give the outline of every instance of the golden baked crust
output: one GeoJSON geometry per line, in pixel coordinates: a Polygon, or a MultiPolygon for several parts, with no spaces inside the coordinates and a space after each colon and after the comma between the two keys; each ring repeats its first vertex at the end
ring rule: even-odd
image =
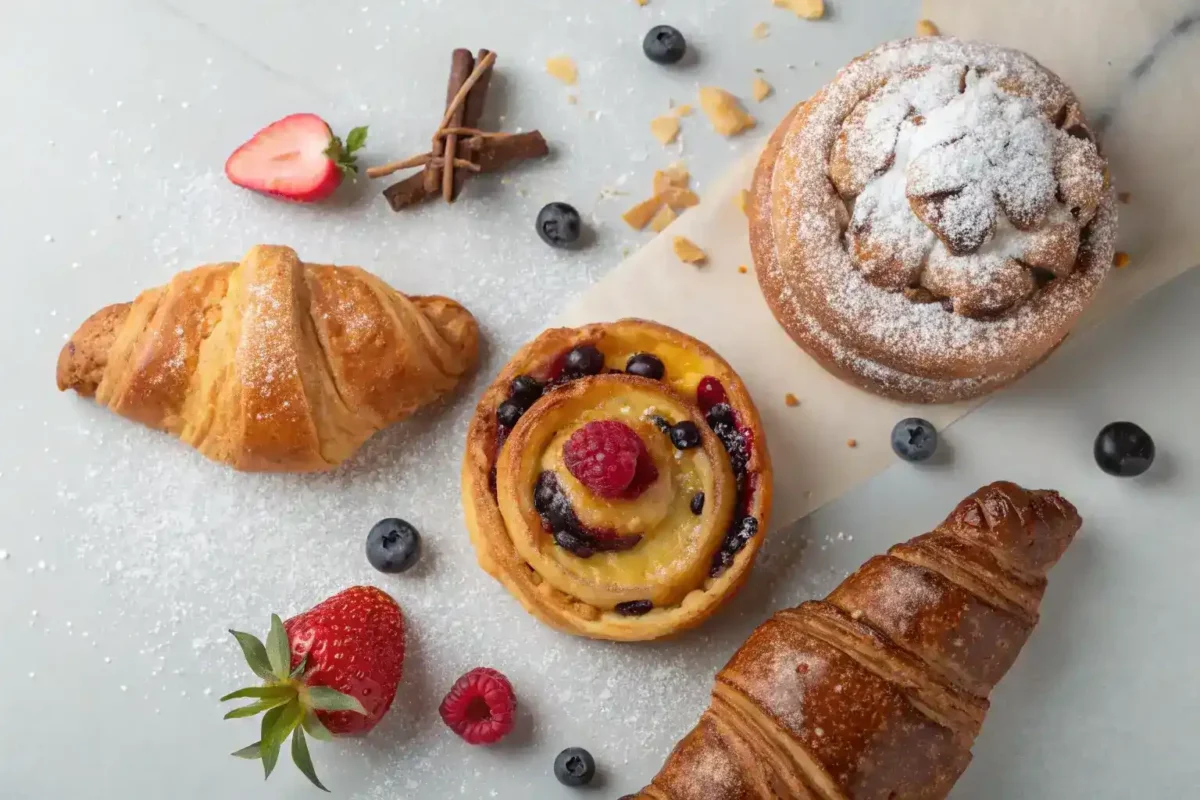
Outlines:
{"type": "MultiPolygon", "coordinates": [[[[548,330],[520,349],[482,396],[467,434],[462,487],[465,520],[481,567],[504,585],[532,615],[560,630],[593,638],[630,641],[656,639],[702,623],[744,583],[767,531],[772,495],[772,472],[760,419],[743,383],[729,365],[707,346],[678,331],[652,322],[633,320],[548,330]],[[540,463],[555,435],[577,420],[580,404],[622,403],[626,396],[643,403],[651,397],[677,419],[693,419],[704,434],[703,444],[693,452],[713,466],[703,512],[694,534],[695,550],[688,552],[673,583],[634,589],[629,585],[586,586],[572,570],[574,556],[565,555],[543,528],[531,501],[540,463]],[[616,373],[576,379],[549,390],[525,413],[505,441],[495,411],[508,396],[510,383],[519,375],[532,375],[546,381],[565,352],[585,343],[603,350],[610,369],[635,352],[652,352],[664,361],[667,374],[662,382],[616,373]],[[738,418],[738,429],[751,443],[746,470],[749,491],[739,496],[727,454],[696,408],[695,386],[704,375],[719,379],[738,418]],[[758,530],[723,568],[714,565],[732,520],[740,515],[754,516],[758,530]],[[655,597],[669,603],[637,616],[622,614],[615,605],[655,597]]],[[[637,547],[627,553],[601,553],[620,568],[622,555],[642,557],[637,547]]],[[[644,549],[654,544],[652,539],[637,545],[644,549]]],[[[630,425],[644,424],[633,415],[630,425]]]]}
{"type": "Polygon", "coordinates": [[[58,359],[57,382],[60,390],[73,389],[124,416],[176,436],[210,458],[241,470],[306,472],[331,468],[347,458],[371,435],[453,389],[477,361],[478,329],[472,315],[456,303],[444,297],[407,297],[360,268],[302,264],[294,251],[285,247],[256,246],[238,263],[207,265],[176,275],[168,284],[145,291],[134,302],[106,307],[89,318],[65,345],[58,359]]]}
{"type": "MultiPolygon", "coordinates": [[[[790,113],[772,135],[755,171],[750,212],[750,240],[762,292],[778,321],[799,345],[834,374],[868,391],[905,401],[946,402],[981,396],[1007,384],[1043,360],[1060,344],[1090,301],[1112,263],[1116,221],[1114,197],[1102,159],[1073,94],[1059,79],[1031,58],[1015,51],[940,36],[889,43],[853,61],[826,87],[790,113]],[[887,104],[902,96],[894,127],[918,130],[928,123],[914,109],[943,101],[930,87],[936,70],[959,83],[958,95],[969,90],[1020,105],[1022,123],[1041,132],[989,128],[970,153],[951,152],[960,139],[937,146],[936,158],[900,164],[895,151],[896,133],[882,145],[862,131],[866,120],[886,116],[887,104]],[[863,202],[865,187],[897,166],[900,181],[906,180],[911,219],[871,216],[875,208],[863,202]],[[976,155],[992,197],[962,163],[975,164],[976,155]],[[961,212],[966,205],[979,212],[974,219],[961,212]],[[946,221],[970,222],[956,230],[946,221]],[[1053,152],[1020,150],[1049,146],[1053,152]]],[[[969,140],[975,129],[965,122],[961,129],[969,140]]]]}

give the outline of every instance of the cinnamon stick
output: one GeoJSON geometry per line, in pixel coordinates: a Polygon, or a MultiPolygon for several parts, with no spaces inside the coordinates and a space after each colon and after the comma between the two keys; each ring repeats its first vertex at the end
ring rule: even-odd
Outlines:
{"type": "Polygon", "coordinates": [[[479,165],[482,172],[486,173],[500,170],[512,162],[548,156],[548,146],[540,131],[536,130],[507,136],[501,138],[473,139],[474,144],[471,149],[478,154],[478,159],[472,158],[479,165]]]}
{"type": "Polygon", "coordinates": [[[427,186],[427,179],[432,167],[428,166],[426,168],[386,188],[382,193],[392,209],[397,212],[403,209],[420,203],[434,195],[437,190],[430,190],[427,186]]]}
{"type": "MultiPolygon", "coordinates": [[[[470,51],[464,48],[458,48],[453,51],[451,71],[447,86],[447,110],[450,111],[463,85],[474,70],[474,58],[470,51]]],[[[433,159],[424,171],[424,181],[427,192],[434,193],[440,190],[443,185],[443,169],[436,163],[449,149],[452,157],[451,137],[436,137],[433,142],[431,154],[433,159]]],[[[447,115],[454,126],[461,127],[461,106],[447,115]]],[[[447,124],[444,119],[443,127],[447,124]]]]}
{"type": "MultiPolygon", "coordinates": [[[[486,98],[496,56],[487,49],[480,49],[476,55],[475,62],[477,68],[483,68],[475,84],[469,91],[464,102],[464,110],[462,127],[470,129],[477,128],[484,112],[486,98]]],[[[456,171],[450,195],[445,198],[452,203],[461,193],[467,177],[463,171],[456,171]]],[[[478,165],[478,150],[466,157],[478,165]]]]}

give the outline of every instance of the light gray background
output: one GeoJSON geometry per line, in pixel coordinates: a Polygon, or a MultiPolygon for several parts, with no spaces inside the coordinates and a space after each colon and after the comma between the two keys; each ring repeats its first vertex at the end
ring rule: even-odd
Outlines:
{"type": "MultiPolygon", "coordinates": [[[[316,2],[312,0],[51,0],[0,7],[0,176],[0,240],[8,252],[0,308],[4,390],[0,400],[0,796],[7,798],[293,798],[318,796],[286,762],[265,786],[257,766],[225,755],[257,737],[253,722],[222,722],[216,697],[247,679],[224,628],[264,630],[269,612],[294,613],[353,582],[377,583],[399,598],[411,624],[406,672],[394,710],[367,740],[313,746],[319,772],[340,797],[368,799],[617,797],[646,783],[704,705],[712,676],[746,634],[773,609],[823,593],[867,557],[936,523],[964,494],[997,477],[1059,489],[1082,509],[1087,527],[1053,576],[1040,630],[999,691],[958,799],[1186,797],[1200,795],[1196,741],[1200,451],[1199,270],[1092,333],[945,434],[950,463],[921,470],[899,465],[769,541],[751,584],[711,625],[674,641],[644,646],[583,642],[541,627],[475,566],[458,511],[458,457],[474,397],[511,351],[644,238],[625,229],[617,216],[676,155],[651,140],[647,123],[672,101],[693,103],[697,84],[716,83],[745,96],[759,66],[778,94],[754,110],[766,129],[855,54],[912,28],[916,3],[844,0],[822,24],[803,23],[762,0],[602,0],[485,0],[316,2]],[[455,400],[382,434],[336,474],[306,478],[234,475],[169,440],[53,390],[53,363],[65,337],[92,311],[202,261],[233,259],[256,241],[289,243],[310,259],[362,264],[408,292],[448,292],[478,313],[489,345],[481,375],[455,400]],[[421,151],[440,112],[451,47],[494,48],[501,56],[489,116],[511,129],[541,127],[557,151],[552,161],[470,184],[465,200],[394,215],[366,182],[319,208],[293,207],[236,190],[220,174],[225,156],[260,125],[292,111],[317,111],[341,130],[370,122],[369,164],[421,151]],[[457,675],[479,664],[503,669],[518,688],[522,720],[510,740],[492,749],[466,747],[440,724],[435,705],[457,675]],[[1138,420],[1158,439],[1160,460],[1144,479],[1122,482],[1099,473],[1091,459],[1092,436],[1108,420],[1138,420]],[[368,526],[385,515],[406,516],[425,531],[427,554],[416,574],[393,579],[371,571],[360,551],[368,526]],[[570,255],[547,250],[531,232],[536,209],[557,198],[575,203],[596,225],[596,246],[570,255]],[[661,70],[639,54],[643,31],[662,20],[682,28],[700,59],[687,69],[661,70]],[[602,767],[601,787],[581,793],[559,787],[549,773],[554,753],[569,743],[589,747],[602,767]],[[568,53],[580,64],[579,105],[541,70],[545,57],[568,53]],[[749,32],[759,20],[771,23],[771,38],[755,42],[749,32]],[[601,200],[602,190],[623,187],[631,196],[601,200]]],[[[722,141],[697,117],[685,121],[682,153],[703,188],[755,140],[722,141]]]]}

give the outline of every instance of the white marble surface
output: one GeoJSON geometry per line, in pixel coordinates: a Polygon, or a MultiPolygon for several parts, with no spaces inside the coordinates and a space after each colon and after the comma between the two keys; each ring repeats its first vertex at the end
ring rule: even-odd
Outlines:
{"type": "MultiPolygon", "coordinates": [[[[640,195],[654,168],[673,160],[650,138],[646,124],[672,100],[690,102],[697,83],[715,83],[745,94],[758,66],[778,92],[755,112],[769,125],[861,50],[911,29],[916,3],[844,0],[831,21],[806,25],[758,0],[614,0],[585,4],[569,0],[399,2],[48,0],[0,10],[0,90],[9,123],[0,129],[0,240],[10,249],[0,320],[6,390],[0,398],[0,753],[0,797],[16,799],[317,797],[286,763],[265,786],[256,766],[225,755],[255,738],[253,723],[222,722],[215,698],[245,678],[224,628],[262,629],[271,610],[292,614],[352,582],[375,582],[398,597],[411,622],[410,652],[397,706],[369,739],[313,748],[319,770],[338,796],[361,799],[614,797],[643,785],[703,706],[713,672],[769,610],[825,592],[866,557],[935,523],[963,494],[996,477],[1061,489],[1086,515],[1086,530],[1054,574],[1041,628],[1002,687],[956,798],[1190,797],[1200,794],[1195,732],[1200,495],[1200,377],[1195,368],[1200,332],[1200,270],[1192,273],[1069,347],[1060,358],[946,433],[953,458],[935,469],[896,467],[769,541],[751,586],[711,625],[676,641],[636,647],[578,641],[543,629],[476,568],[459,518],[457,476],[462,434],[477,391],[513,349],[641,240],[616,221],[628,198],[599,201],[600,190],[624,180],[640,195]],[[380,436],[339,473],[308,478],[235,475],[201,460],[181,446],[53,390],[52,368],[61,341],[90,312],[199,261],[233,258],[257,240],[289,243],[311,258],[363,264],[409,292],[450,292],[478,313],[490,343],[482,375],[460,398],[380,436]],[[219,172],[227,153],[258,126],[290,111],[315,110],[340,128],[370,122],[369,163],[419,150],[440,107],[450,48],[460,45],[497,49],[503,76],[491,111],[509,127],[542,128],[558,152],[552,162],[472,185],[463,204],[394,216],[370,186],[344,192],[332,206],[300,209],[238,192],[219,172]],[[442,727],[435,705],[458,673],[482,663],[504,670],[515,682],[523,711],[517,733],[497,749],[469,749],[442,727]],[[1114,418],[1136,419],[1157,437],[1161,460],[1144,479],[1122,482],[1099,473],[1089,455],[1095,430],[1114,418]],[[416,574],[392,580],[371,571],[360,551],[367,527],[382,515],[406,516],[426,532],[427,558],[416,574]],[[599,240],[587,252],[564,255],[546,250],[531,232],[535,210],[550,199],[566,199],[594,218],[599,240]],[[665,72],[640,57],[640,36],[660,20],[680,26],[702,56],[693,67],[665,72]],[[582,793],[560,788],[549,774],[553,754],[566,743],[589,747],[602,767],[602,787],[582,793]],[[578,107],[540,69],[544,57],[572,54],[582,71],[578,107]],[[768,20],[771,38],[753,41],[750,28],[768,20]]],[[[683,152],[703,188],[751,141],[725,143],[695,118],[686,121],[683,152]]]]}

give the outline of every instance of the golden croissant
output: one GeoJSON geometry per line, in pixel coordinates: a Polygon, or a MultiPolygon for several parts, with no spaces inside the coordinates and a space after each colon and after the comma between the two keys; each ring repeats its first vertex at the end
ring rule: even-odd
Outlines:
{"type": "Polygon", "coordinates": [[[971,759],[970,749],[985,717],[990,691],[1009,669],[1035,626],[1048,571],[1071,542],[1081,523],[1075,508],[1054,491],[1027,491],[1012,483],[998,482],[982,488],[963,501],[939,527],[868,561],[825,599],[780,612],[756,630],[717,676],[711,704],[696,727],[676,747],[651,785],[633,797],[639,800],[753,800],[783,798],[834,800],[934,800],[945,798],[971,759]]]}
{"type": "Polygon", "coordinates": [[[468,310],[446,297],[408,297],[362,269],[302,263],[288,247],[255,246],[240,263],[211,264],[177,274],[168,284],[142,292],[133,302],[107,306],[86,320],[61,351],[56,369],[59,390],[73,389],[123,416],[174,435],[209,458],[246,471],[306,472],[328,469],[343,461],[374,433],[451,391],[478,360],[478,326],[468,310]]]}

